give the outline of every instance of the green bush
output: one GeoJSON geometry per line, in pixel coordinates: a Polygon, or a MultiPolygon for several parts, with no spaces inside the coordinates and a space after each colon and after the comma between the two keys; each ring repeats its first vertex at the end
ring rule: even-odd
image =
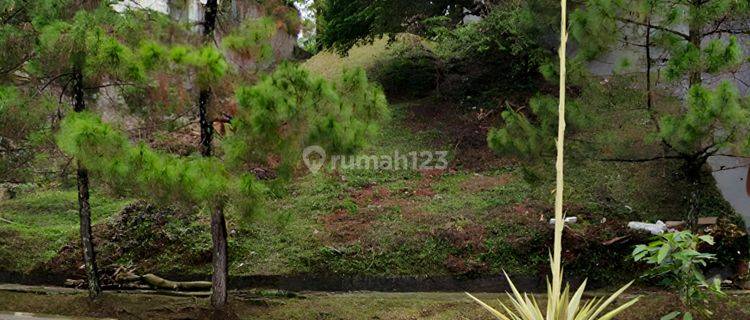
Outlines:
{"type": "Polygon", "coordinates": [[[385,91],[391,96],[404,97],[424,97],[429,95],[437,88],[441,69],[441,61],[424,42],[421,38],[414,36],[401,36],[398,41],[392,44],[388,54],[377,62],[370,72],[374,80],[380,83],[385,91]]]}
{"type": "Polygon", "coordinates": [[[539,0],[527,2],[511,2],[497,6],[482,20],[451,29],[440,23],[441,18],[433,18],[425,22],[432,27],[429,33],[436,42],[435,52],[445,63],[445,77],[440,91],[455,99],[482,102],[504,93],[530,90],[535,92],[542,79],[539,68],[548,62],[555,52],[542,42],[554,27],[550,26],[547,12],[537,7],[539,0]]]}
{"type": "MultiPolygon", "coordinates": [[[[688,230],[660,235],[648,245],[638,245],[633,252],[634,261],[642,261],[654,266],[643,277],[659,278],[663,284],[676,289],[681,300],[688,309],[697,311],[709,318],[712,314],[707,305],[708,293],[720,296],[725,295],[721,290],[721,283],[717,277],[710,285],[702,273],[701,268],[706,266],[709,261],[716,259],[714,254],[698,252],[699,245],[703,243],[714,245],[714,239],[709,235],[696,236],[688,230]]],[[[678,316],[680,312],[672,312],[662,319],[672,319],[678,316]]],[[[689,312],[685,314],[684,319],[693,319],[689,312]]]]}

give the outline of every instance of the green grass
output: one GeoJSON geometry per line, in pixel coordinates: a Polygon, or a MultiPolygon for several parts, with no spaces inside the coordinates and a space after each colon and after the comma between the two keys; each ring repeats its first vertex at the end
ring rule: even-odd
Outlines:
{"type": "MultiPolygon", "coordinates": [[[[0,261],[8,259],[10,265],[0,266],[0,269],[9,269],[13,271],[23,271],[33,267],[38,263],[43,262],[53,257],[61,247],[77,234],[79,225],[77,192],[73,190],[40,190],[32,193],[25,193],[15,199],[0,201],[0,217],[11,222],[0,222],[0,232],[7,241],[0,242],[0,261]]],[[[121,210],[130,200],[114,199],[104,195],[94,194],[90,197],[93,223],[98,223],[121,210]]]]}
{"type": "Polygon", "coordinates": [[[367,69],[374,66],[378,60],[384,57],[388,53],[387,39],[377,39],[373,44],[356,46],[350,50],[348,56],[342,57],[337,53],[333,52],[322,52],[312,57],[303,64],[307,69],[330,80],[336,79],[340,76],[344,69],[359,67],[367,69]]]}
{"type": "MultiPolygon", "coordinates": [[[[248,217],[229,209],[231,274],[263,274],[332,273],[356,275],[431,275],[510,272],[514,274],[534,276],[546,262],[550,230],[544,221],[551,216],[553,182],[551,164],[550,160],[533,162],[512,162],[487,171],[458,170],[432,175],[428,172],[375,170],[339,170],[303,175],[284,188],[276,188],[259,215],[248,217]]],[[[662,173],[675,169],[668,166],[611,163],[596,161],[569,161],[566,194],[569,215],[578,215],[581,221],[572,228],[583,235],[601,229],[600,219],[623,225],[630,219],[661,220],[682,217],[676,187],[662,173]]],[[[78,227],[76,191],[49,191],[43,190],[0,203],[0,216],[13,222],[0,224],[0,233],[13,240],[2,246],[3,268],[18,271],[26,270],[53,257],[59,249],[74,238],[78,227]],[[20,258],[7,262],[20,247],[31,248],[22,252],[20,258]]],[[[206,214],[198,214],[195,221],[170,220],[164,227],[168,236],[192,235],[173,251],[153,252],[154,258],[147,263],[150,271],[204,273],[211,271],[208,261],[198,264],[183,265],[182,255],[198,256],[210,248],[206,214]]],[[[406,115],[412,103],[393,105],[393,119],[362,153],[371,154],[449,149],[435,130],[412,131],[406,115]]],[[[117,213],[128,201],[94,195],[92,201],[95,224],[117,213]]],[[[575,269],[590,270],[599,262],[583,257],[572,262],[575,269]]],[[[138,239],[148,239],[149,228],[138,228],[138,239]]],[[[601,259],[611,260],[613,252],[592,252],[601,259]]],[[[622,275],[619,264],[603,274],[622,275]]],[[[718,200],[716,213],[728,213],[718,200]]],[[[122,264],[145,262],[126,257],[122,264]]],[[[598,237],[616,236],[605,230],[598,237]]],[[[627,253],[623,252],[617,260],[626,260],[627,253]]],[[[593,242],[608,240],[596,238],[593,242]]]]}

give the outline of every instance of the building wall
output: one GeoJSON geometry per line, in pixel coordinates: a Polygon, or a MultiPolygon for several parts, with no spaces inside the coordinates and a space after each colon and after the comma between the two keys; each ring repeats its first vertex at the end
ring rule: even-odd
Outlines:
{"type": "MultiPolygon", "coordinates": [[[[167,14],[177,21],[195,24],[194,30],[198,33],[201,29],[199,23],[203,19],[204,7],[207,0],[126,0],[114,5],[118,12],[128,8],[153,10],[167,14]]],[[[219,0],[219,5],[228,9],[216,31],[217,40],[229,32],[231,28],[238,25],[247,19],[257,19],[265,16],[265,12],[257,0],[219,0]],[[227,4],[221,3],[224,1],[231,1],[227,4]]],[[[276,58],[270,64],[274,64],[280,61],[292,59],[294,48],[297,42],[296,34],[290,34],[280,26],[270,41],[276,58]]],[[[240,58],[236,55],[228,54],[228,59],[240,68],[254,67],[255,62],[240,58]]]]}

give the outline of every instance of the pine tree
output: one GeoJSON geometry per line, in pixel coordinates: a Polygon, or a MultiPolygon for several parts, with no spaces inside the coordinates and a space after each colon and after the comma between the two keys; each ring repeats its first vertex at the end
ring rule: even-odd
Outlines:
{"type": "MultiPolygon", "coordinates": [[[[228,63],[224,55],[237,53],[246,59],[251,58],[258,62],[263,62],[273,56],[268,40],[276,31],[274,22],[269,19],[248,20],[223,36],[222,42],[217,48],[213,34],[218,13],[215,1],[208,1],[203,31],[200,36],[202,45],[194,47],[189,35],[176,39],[149,39],[138,43],[138,54],[147,76],[157,79],[164,79],[175,84],[169,91],[178,91],[178,94],[160,94],[161,101],[157,103],[165,106],[186,103],[182,97],[189,95],[190,83],[180,82],[180,79],[192,79],[192,87],[197,89],[200,136],[199,147],[200,153],[205,157],[213,157],[213,127],[210,113],[216,113],[221,110],[210,110],[217,107],[219,101],[230,100],[225,95],[232,92],[233,82],[241,82],[253,78],[251,73],[257,70],[242,69],[228,63]],[[219,87],[218,91],[213,90],[214,86],[219,87]]],[[[208,203],[211,214],[211,229],[213,248],[212,305],[220,309],[226,304],[228,275],[227,236],[224,213],[226,201],[208,203]]],[[[160,84],[155,87],[137,87],[135,94],[126,98],[133,98],[134,102],[147,105],[158,104],[154,101],[149,101],[147,92],[152,90],[160,91],[164,84],[160,84]]]]}
{"type": "MultiPolygon", "coordinates": [[[[726,150],[747,154],[749,142],[747,133],[750,128],[750,105],[745,97],[740,96],[735,85],[726,79],[716,85],[704,83],[704,75],[719,76],[737,70],[746,60],[736,34],[746,34],[750,29],[744,20],[750,9],[746,2],[727,0],[692,0],[688,1],[668,0],[589,0],[572,14],[571,34],[578,44],[577,56],[568,63],[583,80],[592,81],[584,76],[587,62],[623,47],[642,49],[644,53],[643,65],[636,67],[643,71],[646,95],[643,101],[653,132],[644,132],[644,137],[655,141],[665,149],[662,155],[640,159],[621,159],[625,161],[648,161],[668,158],[682,160],[684,174],[693,188],[690,198],[691,221],[700,209],[698,202],[702,169],[709,157],[726,150]],[[683,104],[675,113],[655,104],[653,94],[659,88],[677,88],[684,84],[688,89],[683,93],[676,91],[671,94],[685,97],[683,104]],[[658,61],[653,52],[659,52],[664,61],[658,61]],[[667,80],[663,84],[655,83],[654,78],[667,80]]],[[[524,154],[536,148],[529,143],[546,139],[535,137],[548,135],[548,117],[543,116],[530,120],[523,114],[512,114],[504,126],[490,134],[489,142],[497,151],[513,148],[524,154]]],[[[549,77],[555,74],[554,67],[544,70],[549,77]]],[[[552,144],[548,143],[540,148],[549,152],[552,144]]]]}
{"type": "Polygon", "coordinates": [[[714,90],[707,88],[702,75],[721,75],[726,72],[738,69],[745,61],[741,46],[735,35],[750,31],[743,20],[750,11],[750,6],[745,2],[729,0],[654,1],[632,0],[628,1],[588,1],[587,6],[574,13],[573,35],[582,45],[581,60],[593,59],[623,41],[648,51],[645,58],[648,94],[647,107],[655,121],[656,135],[669,151],[689,162],[686,166],[692,174],[696,174],[708,157],[725,148],[739,147],[747,143],[743,132],[747,130],[750,117],[735,86],[730,81],[722,81],[714,90]],[[651,76],[655,58],[649,53],[655,49],[662,51],[667,58],[660,71],[672,86],[687,83],[686,102],[677,114],[660,113],[651,106],[651,76]]]}
{"type": "MultiPolygon", "coordinates": [[[[39,60],[37,66],[39,71],[67,72],[69,78],[73,103],[73,111],[77,113],[86,111],[85,89],[92,87],[91,83],[102,82],[104,78],[128,80],[137,80],[142,78],[141,68],[132,60],[133,56],[132,52],[115,38],[107,34],[105,28],[111,24],[112,20],[121,17],[106,6],[102,6],[91,12],[83,10],[77,12],[71,21],[56,21],[42,28],[40,34],[39,60]],[[55,63],[60,70],[46,70],[47,63],[55,63]],[[65,56],[66,52],[61,48],[69,48],[69,55],[65,56]],[[50,61],[45,59],[55,59],[50,61]]],[[[80,231],[90,295],[95,298],[100,292],[99,279],[91,225],[91,210],[89,202],[89,172],[83,163],[78,162],[77,175],[80,231]]]]}
{"type": "MultiPolygon", "coordinates": [[[[12,58],[7,74],[24,77],[11,92],[19,93],[21,98],[15,100],[30,102],[33,107],[38,97],[44,98],[54,94],[60,96],[60,103],[65,96],[70,98],[73,112],[80,113],[87,111],[87,105],[93,101],[93,93],[106,86],[119,86],[123,83],[139,83],[144,81],[144,70],[136,53],[123,42],[126,26],[135,24],[130,20],[138,18],[127,13],[116,13],[108,3],[84,2],[69,3],[65,1],[4,1],[3,6],[12,13],[4,20],[3,29],[12,31],[23,30],[19,34],[36,39],[28,46],[9,36],[2,39],[5,44],[10,43],[8,54],[12,58]]],[[[101,292],[91,226],[89,173],[84,163],[78,161],[76,179],[78,187],[80,234],[88,280],[90,296],[95,297],[101,292]]],[[[65,108],[58,107],[58,117],[63,115],[65,108]]],[[[6,94],[3,98],[13,97],[13,94],[6,94]]]]}
{"type": "Polygon", "coordinates": [[[699,195],[702,169],[709,157],[725,150],[731,150],[746,154],[749,140],[746,133],[750,127],[750,106],[747,100],[739,95],[735,85],[726,79],[711,89],[703,82],[704,75],[721,75],[726,72],[738,69],[746,60],[736,35],[750,31],[744,20],[750,11],[750,7],[746,2],[730,0],[651,1],[633,0],[629,1],[589,1],[586,7],[575,13],[573,34],[583,45],[582,59],[594,58],[619,42],[626,41],[645,50],[647,100],[646,107],[655,129],[654,137],[663,146],[668,157],[683,159],[685,176],[691,185],[689,221],[694,222],[700,210],[699,195]],[[677,113],[660,112],[654,105],[652,76],[654,64],[653,49],[661,51],[667,58],[660,71],[669,84],[678,85],[685,82],[688,87],[683,105],[677,113]],[[599,39],[589,44],[582,39],[599,39]]]}
{"type": "Polygon", "coordinates": [[[212,213],[212,239],[214,243],[212,305],[219,309],[225,307],[227,297],[228,257],[226,250],[226,232],[215,228],[225,228],[223,211],[230,205],[244,212],[256,210],[266,188],[246,169],[272,157],[280,157],[283,161],[275,168],[282,173],[288,173],[299,163],[301,150],[309,143],[318,143],[336,151],[353,152],[364,144],[368,136],[377,130],[379,122],[389,114],[382,90],[367,81],[362,69],[346,72],[338,85],[311,75],[297,65],[283,64],[273,74],[265,77],[256,85],[243,87],[237,90],[238,108],[237,116],[232,120],[233,133],[227,136],[221,145],[227,161],[214,157],[197,156],[181,157],[154,150],[142,143],[134,145],[126,136],[90,112],[69,115],[62,124],[57,139],[60,148],[80,161],[103,181],[117,190],[137,196],[186,205],[197,205],[212,213]]]}

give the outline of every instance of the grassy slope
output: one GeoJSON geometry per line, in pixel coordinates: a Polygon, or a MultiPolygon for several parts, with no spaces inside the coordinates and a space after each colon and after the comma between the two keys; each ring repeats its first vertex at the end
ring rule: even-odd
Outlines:
{"type": "Polygon", "coordinates": [[[344,69],[358,67],[368,69],[376,65],[379,59],[384,58],[388,50],[388,44],[386,39],[380,39],[373,42],[373,44],[364,46],[357,46],[350,50],[348,56],[342,57],[333,52],[322,52],[317,54],[305,62],[304,65],[307,69],[328,79],[335,79],[341,74],[344,69]]]}
{"type": "MultiPolygon", "coordinates": [[[[546,269],[547,243],[551,238],[551,230],[544,221],[551,216],[553,183],[552,158],[538,163],[490,157],[494,159],[481,166],[457,165],[446,171],[339,171],[302,177],[267,201],[265,215],[249,219],[236,212],[229,212],[231,272],[235,274],[287,274],[304,272],[381,275],[498,273],[503,269],[516,274],[539,275],[546,269]]],[[[672,163],[626,164],[595,161],[569,161],[567,169],[566,212],[580,217],[580,223],[572,225],[566,258],[571,264],[566,270],[604,278],[615,275],[631,278],[627,255],[632,243],[615,248],[602,246],[600,242],[624,233],[624,223],[629,220],[676,219],[682,217],[679,192],[681,185],[670,182],[671,173],[677,168],[672,163]]],[[[21,272],[47,260],[65,243],[76,240],[77,217],[74,191],[44,191],[0,203],[0,216],[19,224],[0,223],[0,233],[11,240],[0,243],[0,260],[4,269],[21,272]],[[18,248],[24,248],[20,258],[8,258],[17,256],[18,248]]],[[[393,104],[394,117],[364,153],[375,154],[429,150],[450,150],[453,164],[462,163],[463,152],[450,135],[451,119],[415,114],[421,108],[440,108],[442,101],[429,98],[393,104]]],[[[386,53],[385,39],[370,46],[356,48],[344,59],[329,53],[318,54],[305,64],[312,71],[333,79],[345,67],[371,66],[386,53]]],[[[182,248],[181,255],[203,257],[209,248],[205,216],[197,222],[190,223],[176,219],[163,228],[166,238],[178,238],[182,248]]],[[[128,256],[118,258],[118,263],[133,263],[145,270],[160,272],[209,272],[208,260],[194,259],[194,264],[184,265],[171,251],[154,253],[148,263],[128,256]]],[[[637,132],[641,115],[626,111],[610,119],[599,119],[600,124],[623,123],[622,131],[608,133],[623,140],[637,132]]],[[[115,214],[126,202],[99,195],[93,197],[96,222],[115,214]]],[[[704,215],[732,215],[722,201],[712,201],[704,215]]],[[[477,150],[488,154],[480,133],[477,150]]],[[[141,230],[139,235],[124,236],[141,239],[148,230],[141,230]]],[[[706,196],[714,200],[717,194],[710,189],[706,196]]]]}
{"type": "MultiPolygon", "coordinates": [[[[0,235],[9,241],[0,241],[0,270],[24,271],[28,270],[38,263],[52,258],[62,246],[69,241],[69,237],[77,233],[78,227],[78,211],[77,192],[70,190],[61,191],[55,190],[46,190],[28,194],[23,194],[20,198],[0,202],[0,216],[8,221],[0,222],[0,235]]],[[[94,194],[91,199],[92,217],[94,223],[98,223],[120,210],[128,201],[108,198],[94,194]]]]}

